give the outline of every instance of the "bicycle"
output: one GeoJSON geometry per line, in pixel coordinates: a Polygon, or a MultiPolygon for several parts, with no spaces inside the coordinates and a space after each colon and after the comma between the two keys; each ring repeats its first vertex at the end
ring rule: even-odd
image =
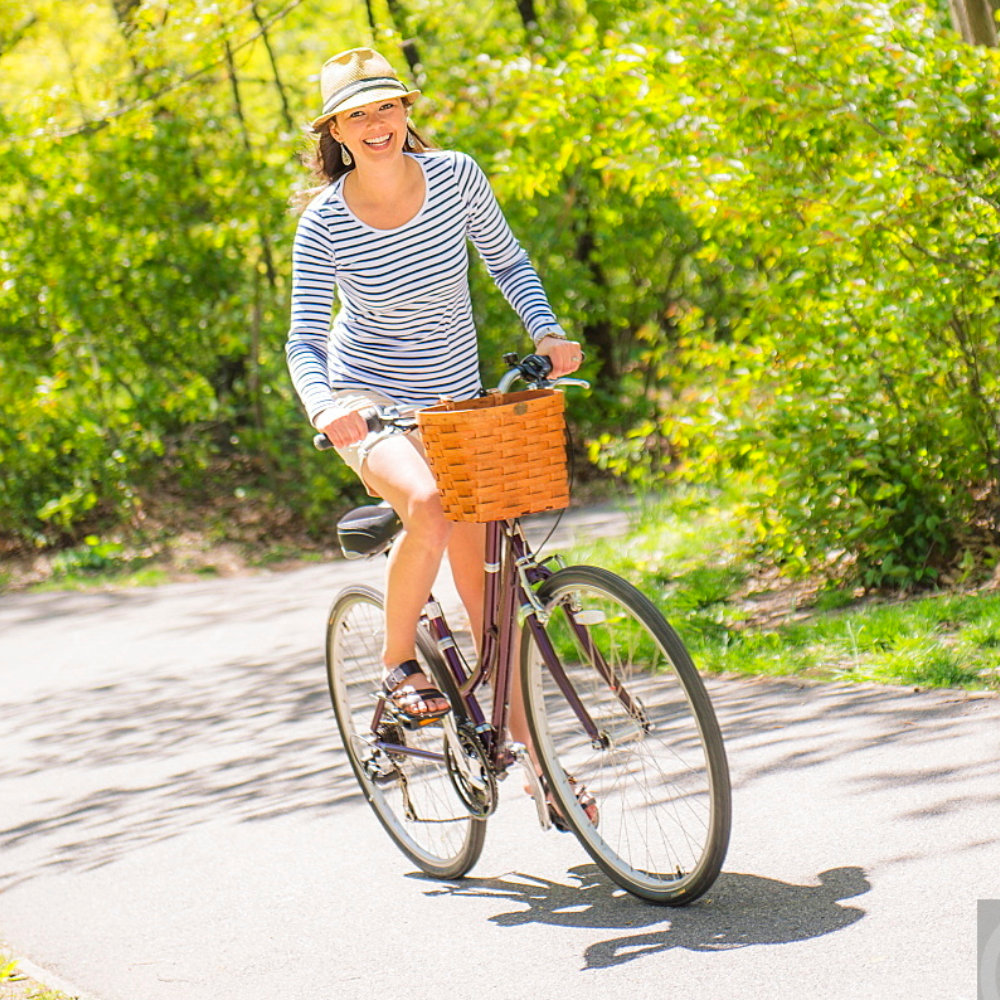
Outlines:
{"type": "MultiPolygon", "coordinates": [[[[366,799],[397,846],[424,872],[438,878],[460,878],[475,864],[483,846],[487,820],[498,804],[498,782],[521,765],[544,829],[554,825],[571,830],[597,865],[617,884],[637,896],[662,905],[686,905],[704,893],[718,876],[728,846],[731,818],[729,771],[721,732],[706,689],[682,642],[654,605],[629,582],[600,567],[563,565],[558,556],[537,560],[516,517],[486,524],[486,610],[479,656],[460,646],[432,594],[424,609],[417,635],[418,661],[453,707],[437,725],[407,727],[395,715],[381,688],[382,596],[368,586],[349,586],[336,597],[327,622],[326,665],[333,707],[348,758],[366,799]],[[516,651],[535,759],[506,733],[516,651]],[[589,792],[597,806],[596,825],[586,797],[589,792]]],[[[338,536],[347,557],[368,557],[387,552],[402,525],[392,508],[382,505],[357,508],[338,522],[338,536]]],[[[504,394],[517,378],[536,388],[588,383],[573,379],[546,380],[549,362],[537,356],[506,355],[510,369],[497,387],[504,394]]],[[[379,436],[413,429],[414,418],[385,410],[369,416],[369,429],[379,436]]]]}

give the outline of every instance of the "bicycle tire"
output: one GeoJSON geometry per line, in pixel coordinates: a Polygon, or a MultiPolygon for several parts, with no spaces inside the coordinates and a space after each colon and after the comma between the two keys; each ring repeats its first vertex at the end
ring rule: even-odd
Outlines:
{"type": "MultiPolygon", "coordinates": [[[[333,603],[327,624],[326,659],[329,690],[343,746],[366,799],[396,846],[424,872],[438,878],[456,878],[467,872],[480,856],[485,836],[485,820],[472,817],[454,789],[444,763],[397,755],[383,755],[380,759],[391,764],[377,782],[365,767],[376,757],[368,741],[382,672],[381,652],[384,629],[383,598],[377,590],[364,586],[351,586],[342,591],[333,603]]],[[[431,638],[423,631],[417,633],[417,656],[426,674],[455,706],[461,704],[453,679],[431,638]]],[[[444,729],[438,724],[413,730],[396,727],[391,736],[414,748],[444,753],[444,729]]]]}
{"type": "Polygon", "coordinates": [[[708,890],[720,872],[728,845],[731,822],[731,795],[727,760],[719,726],[705,687],[680,638],[655,607],[641,592],[617,575],[596,567],[578,566],[557,570],[536,592],[550,616],[543,628],[577,697],[601,734],[601,741],[592,741],[543,657],[530,627],[522,635],[521,669],[529,727],[540,766],[560,814],[601,869],[623,889],[659,905],[686,906],[708,890]],[[595,798],[600,815],[595,827],[576,796],[582,785],[595,798]],[[601,656],[622,688],[617,695],[602,675],[601,656]],[[586,641],[575,631],[583,625],[586,641]]]}

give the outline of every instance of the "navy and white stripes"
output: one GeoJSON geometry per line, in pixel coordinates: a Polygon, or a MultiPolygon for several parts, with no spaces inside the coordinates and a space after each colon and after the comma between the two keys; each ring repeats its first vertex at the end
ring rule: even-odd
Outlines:
{"type": "Polygon", "coordinates": [[[556,322],[536,272],[510,230],[480,167],[464,153],[437,151],[412,155],[425,171],[426,190],[425,204],[413,219],[395,230],[377,230],[362,223],[347,207],[342,197],[343,177],[319,194],[300,218],[294,245],[291,325],[286,348],[290,373],[310,420],[332,404],[332,390],[363,388],[378,390],[402,404],[421,406],[435,404],[442,395],[460,399],[475,397],[480,388],[476,335],[468,282],[467,238],[477,248],[494,280],[533,336],[556,322]],[[331,324],[335,292],[340,306],[331,324]]]}

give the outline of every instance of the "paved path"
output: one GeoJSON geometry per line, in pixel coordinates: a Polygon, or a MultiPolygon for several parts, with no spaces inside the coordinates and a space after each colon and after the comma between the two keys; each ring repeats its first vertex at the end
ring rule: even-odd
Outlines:
{"type": "MultiPolygon", "coordinates": [[[[395,851],[358,795],[339,747],[323,684],[321,629],[330,597],[346,577],[377,580],[379,565],[337,564],[283,573],[108,593],[14,595],[0,599],[0,939],[84,996],[104,1000],[351,1000],[364,997],[604,998],[608,996],[849,1000],[873,997],[969,1000],[976,992],[976,899],[1000,897],[1000,700],[963,694],[712,678],[710,686],[727,738],[734,781],[735,828],[724,872],[706,899],[682,911],[656,909],[611,888],[570,836],[539,831],[530,804],[510,781],[472,877],[451,884],[425,880],[395,851]]],[[[601,513],[576,531],[615,530],[615,517],[601,513]]]]}

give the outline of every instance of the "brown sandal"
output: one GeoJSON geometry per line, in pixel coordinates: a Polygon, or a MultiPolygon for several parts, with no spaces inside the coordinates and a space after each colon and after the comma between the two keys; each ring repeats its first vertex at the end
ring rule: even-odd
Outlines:
{"type": "Polygon", "coordinates": [[[387,674],[382,684],[383,692],[392,714],[400,723],[409,728],[415,728],[437,722],[451,711],[450,705],[443,709],[420,711],[414,711],[415,706],[422,704],[427,705],[434,701],[447,701],[446,696],[434,686],[418,689],[404,682],[408,676],[423,673],[423,669],[416,660],[408,660],[398,666],[387,674]]]}

